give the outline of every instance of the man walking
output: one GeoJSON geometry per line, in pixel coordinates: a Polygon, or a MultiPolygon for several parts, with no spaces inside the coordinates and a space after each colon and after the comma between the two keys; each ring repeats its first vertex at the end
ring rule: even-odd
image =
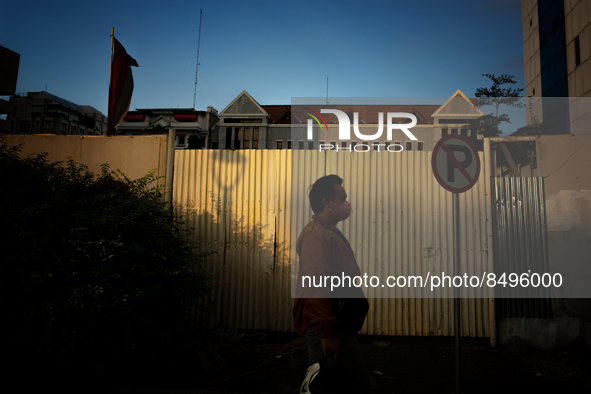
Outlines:
{"type": "Polygon", "coordinates": [[[361,288],[342,283],[337,289],[332,288],[330,280],[318,286],[321,280],[327,277],[351,277],[360,276],[360,271],[349,243],[345,237],[335,226],[350,216],[351,210],[341,178],[336,175],[328,175],[317,180],[310,189],[309,196],[311,207],[315,214],[302,231],[297,241],[296,250],[300,260],[298,271],[298,280],[293,310],[294,325],[307,344],[309,355],[309,368],[300,392],[314,394],[314,387],[318,387],[318,392],[364,392],[368,389],[369,376],[357,342],[356,334],[363,324],[368,310],[368,303],[361,288]]]}

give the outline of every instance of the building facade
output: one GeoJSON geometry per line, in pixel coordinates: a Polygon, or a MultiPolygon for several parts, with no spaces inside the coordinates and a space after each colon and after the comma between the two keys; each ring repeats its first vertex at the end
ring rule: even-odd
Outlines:
{"type": "MultiPolygon", "coordinates": [[[[331,145],[333,150],[337,148],[338,124],[336,116],[326,115],[327,130],[314,126],[313,140],[307,138],[307,116],[298,106],[282,105],[260,105],[248,92],[243,91],[220,113],[218,129],[212,134],[211,143],[207,146],[211,149],[319,149],[320,145],[331,145]]],[[[404,150],[432,150],[438,140],[444,135],[455,133],[470,137],[472,133],[467,124],[483,115],[459,89],[444,104],[426,105],[367,106],[363,105],[329,105],[330,108],[338,109],[349,115],[352,122],[354,113],[358,113],[360,134],[374,135],[379,125],[377,112],[404,112],[412,114],[417,118],[417,124],[412,129],[412,133],[418,140],[412,140],[401,132],[393,136],[393,141],[387,141],[385,131],[377,141],[383,147],[393,143],[402,146],[404,150]]],[[[361,144],[365,142],[352,140],[347,146],[361,144]]],[[[339,148],[344,147],[345,142],[341,142],[339,148]]],[[[374,146],[370,149],[380,149],[374,146]]]]}
{"type": "Polygon", "coordinates": [[[104,135],[107,127],[107,117],[99,111],[90,106],[76,104],[46,92],[30,92],[25,95],[17,95],[10,98],[10,103],[12,107],[12,113],[8,114],[7,120],[9,127],[7,133],[16,134],[46,134],[69,135],[104,135]]]}
{"type": "MultiPolygon", "coordinates": [[[[15,94],[17,82],[20,59],[20,55],[0,45],[0,59],[3,59],[0,63],[0,96],[11,96],[15,94]]],[[[12,104],[8,101],[0,98],[0,133],[8,133],[10,130],[10,124],[7,120],[7,115],[14,112],[12,104]]]]}
{"type": "Polygon", "coordinates": [[[211,132],[215,129],[219,119],[217,111],[212,107],[208,107],[207,111],[198,111],[194,109],[139,109],[128,112],[121,123],[116,126],[117,135],[137,135],[168,134],[168,130],[172,129],[176,130],[175,143],[175,149],[185,149],[190,148],[199,149],[208,145],[211,132]]]}
{"type": "MultiPolygon", "coordinates": [[[[553,121],[561,125],[560,129],[562,133],[582,134],[589,133],[588,125],[591,120],[591,100],[573,100],[572,98],[591,97],[591,4],[586,0],[522,0],[522,19],[524,58],[525,96],[545,98],[542,100],[532,100],[533,113],[539,121],[553,121]]],[[[528,124],[532,117],[528,112],[528,124]]]]}

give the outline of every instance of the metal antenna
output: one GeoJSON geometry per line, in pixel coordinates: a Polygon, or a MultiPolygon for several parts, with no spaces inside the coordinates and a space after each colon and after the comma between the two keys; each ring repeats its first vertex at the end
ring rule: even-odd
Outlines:
{"type": "Polygon", "coordinates": [[[198,68],[200,64],[199,61],[200,41],[201,32],[202,14],[202,8],[200,11],[200,22],[199,26],[198,45],[197,57],[196,68],[195,87],[194,90],[194,101],[193,108],[196,109],[196,93],[198,77],[198,68]]]}

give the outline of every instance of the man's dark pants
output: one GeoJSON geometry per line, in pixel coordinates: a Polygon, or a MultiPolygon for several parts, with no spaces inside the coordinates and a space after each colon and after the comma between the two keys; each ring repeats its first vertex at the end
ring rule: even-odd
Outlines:
{"type": "Polygon", "coordinates": [[[351,389],[347,392],[358,393],[366,393],[369,386],[369,375],[355,334],[341,333],[336,333],[340,344],[340,349],[336,361],[332,356],[324,360],[321,340],[322,341],[321,333],[313,324],[304,332],[304,338],[307,344],[309,365],[319,362],[324,361],[330,376],[334,376],[338,381],[334,385],[341,385],[346,388],[351,389]]]}

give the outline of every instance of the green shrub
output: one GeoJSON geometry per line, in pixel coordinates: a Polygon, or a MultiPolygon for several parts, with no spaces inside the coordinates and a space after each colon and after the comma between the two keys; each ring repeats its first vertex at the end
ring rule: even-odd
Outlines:
{"type": "Polygon", "coordinates": [[[208,256],[196,252],[186,241],[186,233],[162,201],[162,188],[155,186],[157,178],[153,172],[137,180],[130,180],[120,172],[110,171],[105,164],[100,175],[96,176],[71,160],[65,163],[49,163],[45,154],[19,158],[19,147],[9,147],[2,139],[0,151],[0,178],[4,186],[0,198],[0,218],[5,233],[0,239],[2,258],[0,266],[0,312],[3,318],[3,346],[5,351],[25,357],[34,357],[38,360],[68,362],[83,360],[146,359],[185,347],[189,330],[188,311],[212,289],[212,277],[199,270],[208,256]]]}

